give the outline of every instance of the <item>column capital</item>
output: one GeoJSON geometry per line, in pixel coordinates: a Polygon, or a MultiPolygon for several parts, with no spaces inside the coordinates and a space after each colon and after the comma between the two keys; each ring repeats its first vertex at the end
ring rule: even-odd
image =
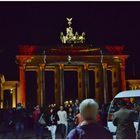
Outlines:
{"type": "Polygon", "coordinates": [[[120,65],[120,67],[125,67],[125,58],[121,58],[120,65]]]}
{"type": "Polygon", "coordinates": [[[94,68],[94,72],[97,72],[99,69],[97,66],[94,68]]]}
{"type": "Polygon", "coordinates": [[[103,68],[107,68],[107,63],[102,63],[103,68]]]}
{"type": "Polygon", "coordinates": [[[30,56],[17,56],[16,59],[16,63],[20,65],[26,65],[26,63],[31,62],[31,60],[34,58],[30,56]]]}
{"type": "Polygon", "coordinates": [[[64,64],[59,64],[59,68],[62,69],[64,68],[64,64]]]}
{"type": "Polygon", "coordinates": [[[45,64],[39,64],[39,67],[41,70],[45,68],[45,64]]]}
{"type": "Polygon", "coordinates": [[[125,68],[125,63],[123,62],[124,63],[120,63],[120,67],[123,68],[125,68]]]}
{"type": "Polygon", "coordinates": [[[25,66],[27,65],[23,64],[21,65],[19,65],[19,69],[21,70],[25,70],[25,66]]]}
{"type": "Polygon", "coordinates": [[[84,64],[84,69],[87,70],[88,69],[88,65],[90,64],[84,64]]]}

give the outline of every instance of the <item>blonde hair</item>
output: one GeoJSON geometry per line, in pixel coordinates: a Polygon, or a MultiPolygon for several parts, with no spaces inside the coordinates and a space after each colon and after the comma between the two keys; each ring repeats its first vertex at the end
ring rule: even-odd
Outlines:
{"type": "Polygon", "coordinates": [[[91,119],[95,119],[98,113],[98,109],[99,107],[97,102],[93,99],[86,99],[81,102],[79,107],[80,113],[85,120],[91,119]]]}

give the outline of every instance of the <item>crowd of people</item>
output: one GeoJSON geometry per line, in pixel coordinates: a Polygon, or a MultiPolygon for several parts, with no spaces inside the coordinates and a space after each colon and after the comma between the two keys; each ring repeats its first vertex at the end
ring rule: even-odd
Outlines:
{"type": "MultiPolygon", "coordinates": [[[[51,132],[51,136],[54,140],[56,137],[56,133],[58,133],[60,137],[58,137],[63,139],[66,138],[66,137],[71,130],[77,126],[82,123],[83,119],[79,111],[79,104],[80,104],[79,100],[75,100],[74,104],[72,101],[67,102],[69,101],[63,102],[65,103],[58,108],[57,108],[56,104],[51,104],[48,108],[47,110],[42,113],[44,121],[44,124],[38,123],[38,119],[41,115],[41,110],[40,112],[39,106],[36,106],[32,116],[34,120],[34,122],[36,138],[42,138],[43,136],[43,126],[46,125],[47,125],[48,130],[51,132]],[[37,121],[37,126],[36,124],[37,121]]],[[[100,114],[98,114],[96,118],[99,124],[106,125],[107,116],[107,112],[103,111],[101,112],[100,110],[100,114]]]]}
{"type": "MultiPolygon", "coordinates": [[[[7,136],[9,132],[16,136],[15,138],[25,138],[25,130],[30,128],[33,130],[34,138],[44,138],[45,133],[49,132],[52,139],[60,138],[61,139],[112,139],[113,137],[111,132],[107,128],[107,112],[108,110],[106,105],[102,105],[100,108],[96,101],[92,99],[85,99],[80,103],[78,99],[73,103],[72,101],[66,102],[58,107],[56,104],[51,104],[46,108],[42,110],[39,105],[35,106],[31,112],[26,107],[26,110],[23,108],[21,103],[18,103],[16,109],[9,109],[2,113],[0,111],[0,118],[2,117],[1,114],[3,114],[3,119],[0,120],[1,124],[3,124],[4,128],[2,133],[7,136]],[[28,119],[26,119],[27,117],[28,115],[28,119]]],[[[117,127],[116,134],[116,138],[122,139],[125,138],[129,139],[130,138],[136,138],[136,134],[134,124],[134,117],[137,113],[128,108],[128,102],[119,102],[119,101],[114,104],[114,109],[117,111],[114,111],[112,120],[114,125],[117,127]]]]}
{"type": "MultiPolygon", "coordinates": [[[[64,139],[72,129],[79,125],[83,120],[83,119],[79,111],[79,107],[80,103],[78,99],[73,102],[74,101],[68,101],[64,102],[64,104],[60,106],[55,105],[57,104],[52,104],[50,105],[46,108],[42,110],[39,105],[35,106],[32,111],[30,110],[29,112],[28,107],[26,110],[23,108],[21,103],[18,103],[16,108],[14,109],[8,109],[3,112],[5,113],[0,113],[3,114],[3,117],[1,116],[3,119],[0,120],[1,124],[3,124],[4,128],[2,132],[2,133],[6,134],[10,132],[11,133],[13,133],[16,137],[17,138],[24,138],[25,130],[29,129],[33,130],[35,137],[36,138],[44,138],[44,134],[45,134],[47,129],[50,133],[52,139],[59,138],[60,138],[64,139]]],[[[96,118],[96,119],[101,125],[106,126],[107,115],[107,111],[106,111],[104,106],[102,106],[96,118]]]]}

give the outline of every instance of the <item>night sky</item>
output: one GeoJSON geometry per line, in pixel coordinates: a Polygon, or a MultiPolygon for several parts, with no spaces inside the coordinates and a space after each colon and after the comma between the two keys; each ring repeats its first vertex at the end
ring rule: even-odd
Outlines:
{"type": "Polygon", "coordinates": [[[127,63],[127,79],[140,79],[140,51],[139,53],[140,47],[140,2],[76,2],[0,2],[0,73],[4,73],[6,80],[18,80],[18,67],[15,62],[15,57],[18,52],[18,45],[25,44],[36,44],[42,46],[49,46],[61,43],[59,39],[59,35],[61,31],[65,31],[66,25],[67,27],[66,17],[73,17],[73,27],[79,32],[86,32],[87,37],[86,44],[92,44],[96,47],[102,47],[109,44],[114,45],[126,45],[124,52],[125,54],[129,54],[130,56],[127,63]]]}

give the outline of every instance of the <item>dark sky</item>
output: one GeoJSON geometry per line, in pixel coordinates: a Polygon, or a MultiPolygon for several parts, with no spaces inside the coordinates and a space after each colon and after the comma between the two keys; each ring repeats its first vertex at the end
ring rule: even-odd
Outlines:
{"type": "Polygon", "coordinates": [[[96,47],[98,47],[110,44],[113,45],[125,45],[125,53],[131,55],[127,63],[127,79],[140,78],[140,63],[139,65],[140,55],[140,3],[138,2],[0,2],[0,73],[4,73],[7,80],[18,80],[18,67],[15,63],[15,56],[18,52],[17,51],[17,46],[21,44],[37,44],[45,46],[52,44],[60,44],[59,35],[60,31],[65,31],[66,25],[67,27],[66,17],[73,17],[73,24],[74,28],[80,32],[85,31],[87,35],[87,43],[92,44],[96,47]],[[135,67],[134,72],[132,71],[135,67]],[[135,72],[135,77],[133,76],[135,72]]]}

